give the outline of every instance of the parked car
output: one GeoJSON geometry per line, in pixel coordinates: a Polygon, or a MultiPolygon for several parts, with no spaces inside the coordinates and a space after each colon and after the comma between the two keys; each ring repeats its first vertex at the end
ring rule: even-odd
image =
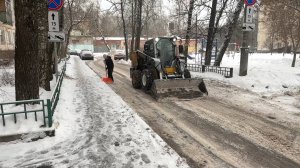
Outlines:
{"type": "Polygon", "coordinates": [[[124,50],[117,50],[111,53],[111,55],[112,55],[114,60],[121,60],[121,59],[125,60],[126,58],[126,54],[125,56],[124,50]]]}
{"type": "Polygon", "coordinates": [[[75,49],[76,50],[69,50],[69,55],[74,55],[79,56],[80,51],[75,49]]]}
{"type": "Polygon", "coordinates": [[[94,60],[93,52],[91,50],[87,50],[85,49],[81,51],[79,55],[82,60],[94,60]]]}

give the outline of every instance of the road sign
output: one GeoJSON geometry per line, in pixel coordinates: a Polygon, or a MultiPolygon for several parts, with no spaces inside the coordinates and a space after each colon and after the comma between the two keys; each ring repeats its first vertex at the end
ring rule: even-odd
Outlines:
{"type": "Polygon", "coordinates": [[[49,11],[48,13],[48,17],[49,31],[52,32],[58,32],[59,30],[59,15],[57,11],[49,11]]]}
{"type": "Polygon", "coordinates": [[[252,6],[247,6],[246,9],[247,10],[246,15],[246,23],[253,23],[253,19],[254,7],[252,6]]]}
{"type": "Polygon", "coordinates": [[[246,0],[244,1],[247,6],[251,6],[255,4],[256,2],[256,0],[246,0]]]}
{"type": "Polygon", "coordinates": [[[63,0],[48,0],[48,10],[60,10],[62,8],[63,4],[63,0]]]}
{"type": "Polygon", "coordinates": [[[64,42],[65,40],[65,34],[62,32],[48,32],[48,36],[49,42],[64,42]]]}
{"type": "Polygon", "coordinates": [[[255,28],[255,24],[253,23],[243,23],[243,25],[242,30],[245,31],[253,31],[255,28]]]}

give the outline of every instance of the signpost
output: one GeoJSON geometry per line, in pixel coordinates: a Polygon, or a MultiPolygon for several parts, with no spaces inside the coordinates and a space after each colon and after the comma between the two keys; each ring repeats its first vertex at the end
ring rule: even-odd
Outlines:
{"type": "Polygon", "coordinates": [[[48,36],[49,42],[54,42],[54,53],[55,63],[56,81],[58,78],[58,65],[57,67],[58,62],[57,47],[58,49],[57,42],[64,42],[65,40],[65,34],[62,32],[60,32],[59,19],[59,11],[63,6],[63,0],[48,0],[48,11],[49,9],[48,16],[49,29],[48,36]]]}
{"type": "Polygon", "coordinates": [[[252,7],[256,2],[256,0],[245,0],[244,17],[244,21],[242,29],[243,31],[243,37],[241,51],[240,63],[239,76],[245,76],[247,75],[248,63],[248,55],[249,51],[248,44],[248,33],[249,31],[253,31],[255,27],[255,25],[253,22],[253,18],[254,8],[252,7]]]}
{"type": "Polygon", "coordinates": [[[254,10],[253,6],[247,6],[246,23],[252,23],[253,22],[253,18],[254,10]]]}
{"type": "Polygon", "coordinates": [[[62,32],[48,32],[48,36],[49,42],[64,42],[65,38],[65,34],[62,32]]]}
{"type": "Polygon", "coordinates": [[[48,14],[48,20],[49,28],[49,32],[58,32],[59,30],[59,15],[57,11],[49,11],[48,14]]]}
{"type": "Polygon", "coordinates": [[[256,2],[256,0],[245,0],[246,7],[247,6],[251,6],[255,4],[256,2]]]}
{"type": "Polygon", "coordinates": [[[255,24],[253,23],[243,23],[243,25],[242,30],[245,31],[253,31],[255,28],[255,24]]]}
{"type": "Polygon", "coordinates": [[[57,11],[61,9],[63,5],[63,0],[48,0],[48,10],[52,10],[57,11]]]}

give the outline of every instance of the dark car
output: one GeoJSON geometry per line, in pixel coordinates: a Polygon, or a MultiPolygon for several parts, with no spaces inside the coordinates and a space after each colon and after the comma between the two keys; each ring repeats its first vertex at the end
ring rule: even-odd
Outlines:
{"type": "Polygon", "coordinates": [[[79,55],[82,60],[94,60],[93,52],[90,50],[82,50],[79,55]]]}
{"type": "Polygon", "coordinates": [[[69,50],[69,55],[74,55],[78,56],[80,52],[77,50],[69,50]]]}

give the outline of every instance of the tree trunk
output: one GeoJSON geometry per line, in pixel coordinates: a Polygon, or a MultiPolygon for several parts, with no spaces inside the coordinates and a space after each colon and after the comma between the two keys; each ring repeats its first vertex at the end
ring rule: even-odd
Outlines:
{"type": "Polygon", "coordinates": [[[16,32],[15,55],[15,80],[16,100],[20,100],[39,99],[39,68],[38,45],[38,20],[36,16],[36,5],[45,2],[33,0],[16,0],[15,3],[16,32]]]}
{"type": "Polygon", "coordinates": [[[224,55],[231,40],[231,38],[238,22],[239,16],[243,8],[244,4],[243,0],[242,2],[241,0],[237,5],[234,13],[232,17],[232,18],[227,19],[229,20],[229,26],[227,32],[227,34],[225,36],[225,40],[222,45],[219,53],[218,54],[217,58],[214,64],[216,66],[220,66],[222,59],[224,55]]]}
{"type": "Polygon", "coordinates": [[[134,38],[135,40],[134,36],[135,38],[136,23],[135,15],[136,13],[136,0],[132,0],[132,9],[131,13],[132,11],[131,15],[132,14],[131,18],[132,16],[131,20],[132,18],[131,23],[132,25],[131,26],[132,28],[131,41],[130,53],[133,53],[135,41],[134,38]]]}
{"type": "Polygon", "coordinates": [[[51,57],[49,58],[47,54],[48,32],[48,12],[47,5],[48,1],[46,0],[41,0],[37,5],[37,13],[36,17],[38,17],[38,46],[39,44],[38,54],[40,58],[39,78],[40,84],[39,82],[40,87],[44,88],[47,91],[51,91],[49,78],[47,78],[47,76],[49,72],[50,67],[48,62],[51,57]]]}
{"type": "Polygon", "coordinates": [[[194,2],[196,1],[192,0],[191,0],[189,6],[188,16],[187,29],[186,36],[185,47],[184,51],[185,59],[186,64],[187,62],[188,49],[190,37],[191,27],[192,15],[194,7],[194,2]]]}
{"type": "Polygon", "coordinates": [[[53,80],[53,74],[56,72],[53,72],[53,69],[55,69],[51,67],[54,67],[54,61],[53,54],[52,54],[54,51],[54,43],[47,43],[47,56],[49,60],[47,62],[48,65],[46,66],[50,68],[48,69],[47,70],[47,80],[49,81],[53,80]]]}
{"type": "Polygon", "coordinates": [[[139,50],[140,48],[140,40],[142,28],[142,10],[143,0],[138,0],[138,6],[137,21],[137,29],[135,43],[135,50],[139,50]]]}
{"type": "Polygon", "coordinates": [[[211,61],[211,55],[213,44],[213,39],[214,41],[213,37],[215,21],[217,9],[216,10],[217,4],[217,0],[213,0],[212,3],[211,13],[210,17],[208,33],[207,40],[206,52],[205,57],[205,65],[210,65],[211,61]]]}
{"type": "Polygon", "coordinates": [[[294,52],[294,54],[291,67],[295,67],[296,57],[296,51],[294,50],[293,54],[294,52]]]}
{"type": "Polygon", "coordinates": [[[128,59],[128,55],[129,57],[128,52],[128,43],[127,38],[126,25],[124,15],[124,4],[123,0],[121,0],[121,14],[123,27],[123,31],[125,42],[125,48],[126,58],[126,62],[128,59]]]}

